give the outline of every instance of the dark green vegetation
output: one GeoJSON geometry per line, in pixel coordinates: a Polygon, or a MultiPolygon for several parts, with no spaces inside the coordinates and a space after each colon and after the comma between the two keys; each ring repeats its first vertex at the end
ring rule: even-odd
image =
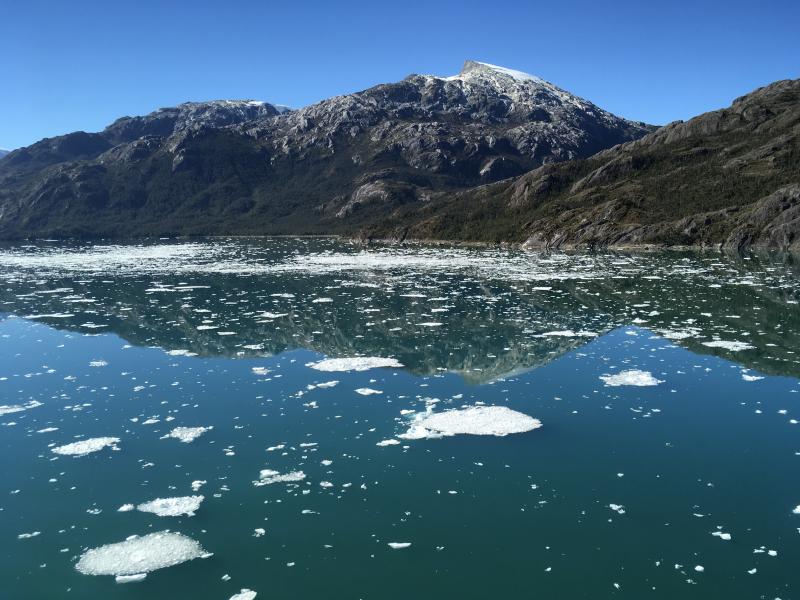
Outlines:
{"type": "Polygon", "coordinates": [[[800,243],[800,79],[773,83],[733,102],[732,107],[702,115],[689,121],[670,124],[640,139],[599,153],[588,159],[544,166],[522,176],[438,200],[419,210],[399,210],[368,232],[374,237],[411,237],[523,242],[529,247],[617,247],[651,245],[719,245],[739,249],[746,247],[797,248],[800,243]]]}

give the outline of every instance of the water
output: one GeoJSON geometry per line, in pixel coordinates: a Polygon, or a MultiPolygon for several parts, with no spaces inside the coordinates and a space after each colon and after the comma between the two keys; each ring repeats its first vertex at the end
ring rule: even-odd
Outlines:
{"type": "Polygon", "coordinates": [[[798,588],[800,549],[799,439],[800,277],[789,257],[728,258],[717,254],[533,255],[511,251],[420,247],[368,251],[335,241],[286,239],[85,246],[45,243],[0,248],[0,405],[26,407],[0,416],[0,575],[0,598],[227,598],[247,587],[265,598],[603,597],[654,598],[792,598],[798,588]],[[166,529],[197,540],[212,556],[151,572],[142,583],[117,584],[112,576],[81,575],[74,567],[85,550],[166,529]],[[435,439],[402,439],[415,414],[481,404],[507,407],[543,421],[540,429],[504,437],[460,435],[435,439]],[[195,516],[168,517],[117,508],[163,497],[205,496],[195,516]],[[307,366],[323,359],[359,356],[394,358],[405,366],[356,372],[322,372],[307,366]],[[119,437],[118,447],[79,457],[57,456],[54,447],[94,437],[119,437]],[[649,386],[607,386],[602,378],[628,370],[646,371],[660,384],[649,386]],[[256,486],[261,469],[306,474],[302,481],[256,486]],[[177,427],[213,427],[188,444],[164,436],[177,427]]]}

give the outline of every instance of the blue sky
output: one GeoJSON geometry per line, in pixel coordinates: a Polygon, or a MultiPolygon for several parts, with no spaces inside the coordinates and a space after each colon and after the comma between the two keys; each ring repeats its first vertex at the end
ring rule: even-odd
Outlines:
{"type": "Polygon", "coordinates": [[[468,57],[536,74],[623,117],[661,124],[725,106],[735,97],[777,79],[800,77],[800,1],[728,1],[616,2],[556,0],[520,2],[355,1],[351,0],[258,2],[194,0],[74,1],[0,1],[0,148],[13,148],[74,130],[98,131],[119,116],[138,114],[189,100],[252,98],[298,107],[335,95],[360,90],[378,83],[398,80],[411,73],[454,74],[468,57]]]}

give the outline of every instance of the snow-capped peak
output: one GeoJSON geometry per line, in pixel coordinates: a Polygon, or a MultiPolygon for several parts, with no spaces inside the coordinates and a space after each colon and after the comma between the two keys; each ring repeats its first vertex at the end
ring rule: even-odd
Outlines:
{"type": "Polygon", "coordinates": [[[440,78],[449,81],[466,80],[488,76],[500,76],[504,78],[508,77],[518,82],[533,82],[543,84],[547,83],[539,77],[521,71],[508,68],[483,62],[467,60],[458,75],[440,78]]]}
{"type": "Polygon", "coordinates": [[[459,75],[463,77],[471,73],[477,73],[490,71],[509,76],[518,81],[527,81],[544,82],[541,78],[524,72],[483,62],[467,60],[464,65],[459,75]]]}

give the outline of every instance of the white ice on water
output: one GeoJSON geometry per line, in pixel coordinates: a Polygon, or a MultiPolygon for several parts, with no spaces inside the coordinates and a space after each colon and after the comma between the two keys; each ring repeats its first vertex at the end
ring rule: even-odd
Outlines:
{"type": "Polygon", "coordinates": [[[745,342],[736,341],[714,340],[715,341],[702,342],[702,345],[713,348],[719,348],[735,352],[754,348],[754,346],[745,342]]]}
{"type": "Polygon", "coordinates": [[[79,457],[87,455],[101,450],[107,447],[118,450],[116,444],[120,442],[120,438],[114,437],[99,437],[97,438],[92,438],[52,448],[53,453],[61,455],[67,455],[79,457]]]}
{"type": "Polygon", "coordinates": [[[214,426],[210,426],[206,427],[176,427],[169,433],[162,437],[162,439],[169,438],[177,439],[184,443],[190,443],[206,432],[212,430],[214,426]]]}
{"type": "Polygon", "coordinates": [[[364,371],[375,368],[400,368],[404,365],[392,358],[370,357],[352,357],[348,358],[344,358],[326,359],[315,363],[311,363],[307,366],[320,371],[329,372],[364,371]]]}
{"type": "Polygon", "coordinates": [[[396,436],[405,439],[429,439],[462,434],[504,436],[511,434],[529,432],[542,426],[540,421],[523,413],[501,406],[474,406],[465,408],[448,410],[439,413],[429,411],[417,414],[412,421],[408,432],[396,436]]]}
{"type": "Polygon", "coordinates": [[[288,473],[282,474],[280,472],[269,469],[264,469],[260,471],[259,480],[252,482],[256,486],[262,486],[277,483],[289,483],[298,482],[304,480],[306,476],[303,471],[293,471],[288,473]]]}
{"type": "Polygon", "coordinates": [[[655,378],[650,372],[641,370],[627,370],[611,375],[604,375],[599,378],[608,386],[616,387],[617,386],[637,386],[641,387],[648,386],[654,386],[664,382],[655,378]]]}
{"type": "Polygon", "coordinates": [[[140,504],[136,507],[138,511],[150,513],[164,517],[189,516],[193,516],[200,506],[205,496],[199,495],[197,496],[171,497],[169,498],[157,498],[151,501],[140,504]]]}
{"type": "Polygon", "coordinates": [[[76,570],[87,575],[107,575],[119,577],[140,576],[155,570],[180,564],[198,558],[209,556],[198,542],[179,533],[163,531],[142,536],[132,536],[124,541],[105,545],[86,551],[76,564],[76,570]]]}
{"type": "Polygon", "coordinates": [[[240,592],[231,596],[229,600],[253,600],[257,597],[257,592],[244,588],[239,591],[240,592]]]}
{"type": "Polygon", "coordinates": [[[0,416],[26,411],[26,410],[37,407],[42,406],[42,403],[34,400],[32,400],[24,404],[18,405],[0,405],[0,416]]]}

